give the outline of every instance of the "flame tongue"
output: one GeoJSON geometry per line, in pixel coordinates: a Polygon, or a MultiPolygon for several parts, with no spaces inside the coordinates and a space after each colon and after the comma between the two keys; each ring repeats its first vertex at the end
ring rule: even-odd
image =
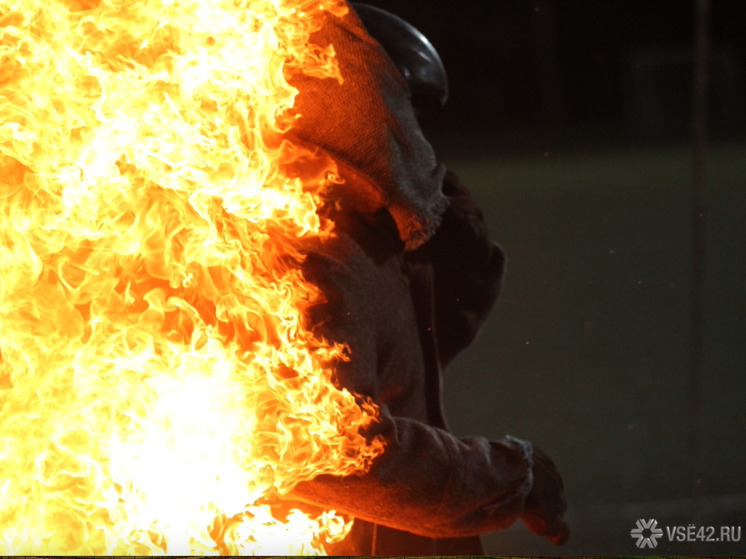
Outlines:
{"type": "Polygon", "coordinates": [[[314,337],[303,325],[303,310],[321,295],[299,272],[298,240],[331,235],[331,225],[316,215],[319,194],[335,180],[335,167],[283,137],[292,126],[295,91],[287,81],[299,72],[323,79],[340,79],[332,52],[309,43],[309,35],[321,25],[323,10],[342,16],[348,8],[336,0],[155,0],[147,2],[102,1],[0,0],[0,525],[0,550],[3,554],[322,553],[324,542],[342,538],[351,525],[331,511],[313,517],[296,510],[283,519],[272,516],[271,503],[299,482],[323,473],[342,475],[364,470],[381,450],[380,442],[367,443],[359,431],[375,419],[376,409],[331,384],[333,362],[346,358],[344,348],[314,337]]]}

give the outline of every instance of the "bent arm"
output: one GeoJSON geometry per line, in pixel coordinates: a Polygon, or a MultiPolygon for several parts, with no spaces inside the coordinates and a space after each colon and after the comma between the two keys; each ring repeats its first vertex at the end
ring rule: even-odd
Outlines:
{"type": "Polygon", "coordinates": [[[424,363],[408,284],[397,253],[385,250],[380,230],[348,225],[333,240],[308,254],[304,274],[321,288],[328,301],[310,314],[320,336],[347,344],[352,359],[337,366],[336,375],[339,385],[368,398],[378,405],[380,420],[365,433],[368,438],[381,437],[386,445],[383,454],[375,459],[370,471],[362,475],[341,477],[323,475],[296,486],[292,496],[319,506],[335,509],[367,521],[433,538],[470,536],[508,527],[522,512],[524,501],[532,486],[532,449],[529,443],[509,438],[493,442],[483,438],[458,439],[446,431],[422,422],[424,363]]]}
{"type": "Polygon", "coordinates": [[[477,535],[509,527],[521,514],[525,499],[532,487],[532,449],[529,443],[508,437],[499,441],[489,441],[483,438],[458,439],[447,432],[409,419],[384,417],[375,433],[383,436],[387,444],[385,451],[374,463],[370,471],[364,475],[341,477],[322,475],[311,481],[301,483],[293,490],[293,496],[314,505],[332,508],[364,520],[432,538],[463,537],[477,535]]]}
{"type": "Polygon", "coordinates": [[[491,240],[483,215],[469,192],[454,173],[448,170],[443,183],[443,190],[450,202],[450,206],[443,215],[442,221],[434,236],[425,244],[407,256],[412,262],[431,265],[434,273],[434,313],[439,359],[442,366],[447,366],[457,354],[472,342],[485,321],[501,291],[506,262],[505,254],[499,245],[491,240]]]}

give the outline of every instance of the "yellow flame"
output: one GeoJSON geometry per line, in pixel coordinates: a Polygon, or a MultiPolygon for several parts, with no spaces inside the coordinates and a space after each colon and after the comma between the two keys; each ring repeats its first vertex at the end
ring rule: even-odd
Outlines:
{"type": "Polygon", "coordinates": [[[366,441],[360,431],[377,417],[375,406],[332,384],[334,363],[348,358],[345,348],[315,337],[304,325],[304,310],[322,298],[317,288],[303,279],[298,242],[332,235],[332,225],[316,213],[322,191],[338,181],[334,164],[288,140],[296,91],[288,82],[297,73],[341,81],[332,47],[320,48],[309,40],[326,11],[341,17],[348,8],[340,0],[0,0],[0,554],[323,554],[325,543],[343,538],[352,524],[332,511],[311,515],[295,510],[277,519],[272,506],[297,483],[324,473],[346,475],[365,470],[382,450],[381,441],[366,441]]]}

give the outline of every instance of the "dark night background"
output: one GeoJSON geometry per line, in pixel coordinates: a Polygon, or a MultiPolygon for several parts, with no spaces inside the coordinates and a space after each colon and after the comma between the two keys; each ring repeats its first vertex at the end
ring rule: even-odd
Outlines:
{"type": "MultiPolygon", "coordinates": [[[[478,341],[445,373],[446,410],[454,433],[498,438],[507,433],[532,440],[555,458],[566,482],[572,538],[559,550],[519,526],[484,537],[488,555],[640,554],[629,534],[638,518],[656,518],[661,527],[683,525],[746,526],[746,413],[746,313],[743,216],[746,204],[746,1],[712,0],[710,12],[709,131],[705,179],[707,189],[705,303],[701,396],[702,471],[696,482],[702,500],[693,507],[690,474],[690,351],[692,239],[691,209],[694,1],[685,0],[641,1],[603,0],[368,0],[399,15],[423,31],[439,51],[449,73],[452,94],[446,108],[422,122],[440,158],[472,189],[496,238],[508,252],[509,269],[504,293],[478,341]]],[[[659,543],[654,553],[746,554],[746,535],[737,543],[659,543]]]]}

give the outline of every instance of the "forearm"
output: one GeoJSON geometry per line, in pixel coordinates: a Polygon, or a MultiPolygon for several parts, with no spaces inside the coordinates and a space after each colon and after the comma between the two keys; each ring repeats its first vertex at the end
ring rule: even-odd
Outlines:
{"type": "Polygon", "coordinates": [[[446,431],[404,418],[384,418],[375,434],[383,436],[387,447],[366,475],[339,477],[325,475],[297,485],[292,496],[316,505],[334,509],[364,520],[432,538],[459,537],[470,536],[506,528],[521,515],[525,498],[532,486],[531,459],[532,450],[529,443],[509,438],[499,441],[489,441],[483,438],[457,439],[446,431]]]}
{"type": "Polygon", "coordinates": [[[438,351],[441,364],[445,366],[464,348],[473,341],[499,295],[502,285],[506,259],[501,247],[492,241],[480,210],[468,191],[452,172],[447,172],[442,189],[448,196],[450,204],[435,235],[424,246],[408,255],[409,259],[415,264],[429,265],[433,268],[434,310],[435,327],[438,339],[438,351]]]}

